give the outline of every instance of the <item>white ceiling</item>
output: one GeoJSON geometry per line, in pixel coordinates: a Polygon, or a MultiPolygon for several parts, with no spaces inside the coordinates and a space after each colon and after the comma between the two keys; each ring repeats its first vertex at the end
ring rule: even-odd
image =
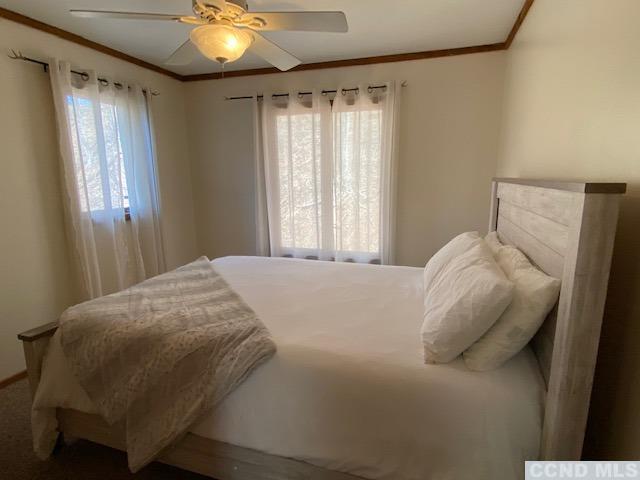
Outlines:
{"type": "MultiPolygon", "coordinates": [[[[287,0],[248,0],[250,11],[311,10],[340,10],[345,12],[349,25],[349,33],[267,32],[263,34],[306,63],[479,45],[497,43],[505,40],[525,0],[287,0]]],[[[163,65],[164,60],[187,38],[190,27],[172,22],[162,22],[103,19],[85,19],[72,17],[67,11],[71,8],[102,9],[191,15],[191,0],[0,0],[0,6],[74,33],[146,61],[181,74],[194,74],[220,71],[218,65],[201,57],[190,66],[170,67],[163,65]]],[[[227,71],[271,66],[248,52],[243,58],[226,66],[227,71]]]]}

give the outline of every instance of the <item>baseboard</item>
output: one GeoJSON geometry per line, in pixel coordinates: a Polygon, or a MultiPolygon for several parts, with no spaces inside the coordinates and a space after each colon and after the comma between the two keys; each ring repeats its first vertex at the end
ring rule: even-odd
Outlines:
{"type": "Polygon", "coordinates": [[[13,383],[23,379],[27,377],[27,371],[25,370],[23,371],[18,373],[0,381],[0,389],[1,389],[13,383]]]}

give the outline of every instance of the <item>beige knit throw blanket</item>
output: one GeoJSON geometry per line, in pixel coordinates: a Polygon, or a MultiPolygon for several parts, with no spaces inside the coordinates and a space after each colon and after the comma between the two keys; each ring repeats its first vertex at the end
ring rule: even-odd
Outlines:
{"type": "Polygon", "coordinates": [[[128,289],[74,306],[65,311],[60,320],[61,345],[77,379],[106,421],[111,424],[123,420],[126,424],[126,442],[130,469],[135,472],[154,459],[160,452],[182,438],[195,421],[213,408],[248,376],[254,368],[274,354],[276,347],[267,329],[252,311],[215,270],[207,258],[203,256],[195,262],[145,281],[128,289]]]}

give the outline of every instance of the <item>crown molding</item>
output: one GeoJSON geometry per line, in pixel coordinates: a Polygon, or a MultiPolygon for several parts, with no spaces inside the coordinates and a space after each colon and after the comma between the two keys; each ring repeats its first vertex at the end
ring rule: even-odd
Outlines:
{"type": "Polygon", "coordinates": [[[507,38],[504,43],[505,43],[505,49],[509,49],[515,38],[528,13],[530,9],[534,2],[534,0],[526,0],[507,38]]]}
{"type": "Polygon", "coordinates": [[[16,12],[0,7],[0,17],[53,35],[77,44],[128,62],[178,80],[184,80],[183,76],[176,73],[124,53],[81,36],[42,22],[16,12]]]}
{"type": "Polygon", "coordinates": [[[225,71],[224,75],[220,72],[204,74],[187,75],[183,77],[183,81],[187,82],[256,75],[273,74],[301,71],[355,66],[396,62],[445,57],[502,50],[505,50],[505,44],[502,42],[494,44],[437,50],[369,57],[312,63],[302,64],[284,72],[274,67],[232,71],[225,71]]]}

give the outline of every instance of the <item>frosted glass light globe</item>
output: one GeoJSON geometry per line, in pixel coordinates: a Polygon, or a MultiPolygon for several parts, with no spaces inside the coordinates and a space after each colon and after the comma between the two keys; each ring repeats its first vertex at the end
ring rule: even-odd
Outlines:
{"type": "Polygon", "coordinates": [[[210,59],[217,61],[222,64],[235,61],[242,56],[253,41],[253,36],[247,32],[227,25],[214,24],[200,26],[192,30],[190,34],[190,39],[204,56],[210,59]]]}

